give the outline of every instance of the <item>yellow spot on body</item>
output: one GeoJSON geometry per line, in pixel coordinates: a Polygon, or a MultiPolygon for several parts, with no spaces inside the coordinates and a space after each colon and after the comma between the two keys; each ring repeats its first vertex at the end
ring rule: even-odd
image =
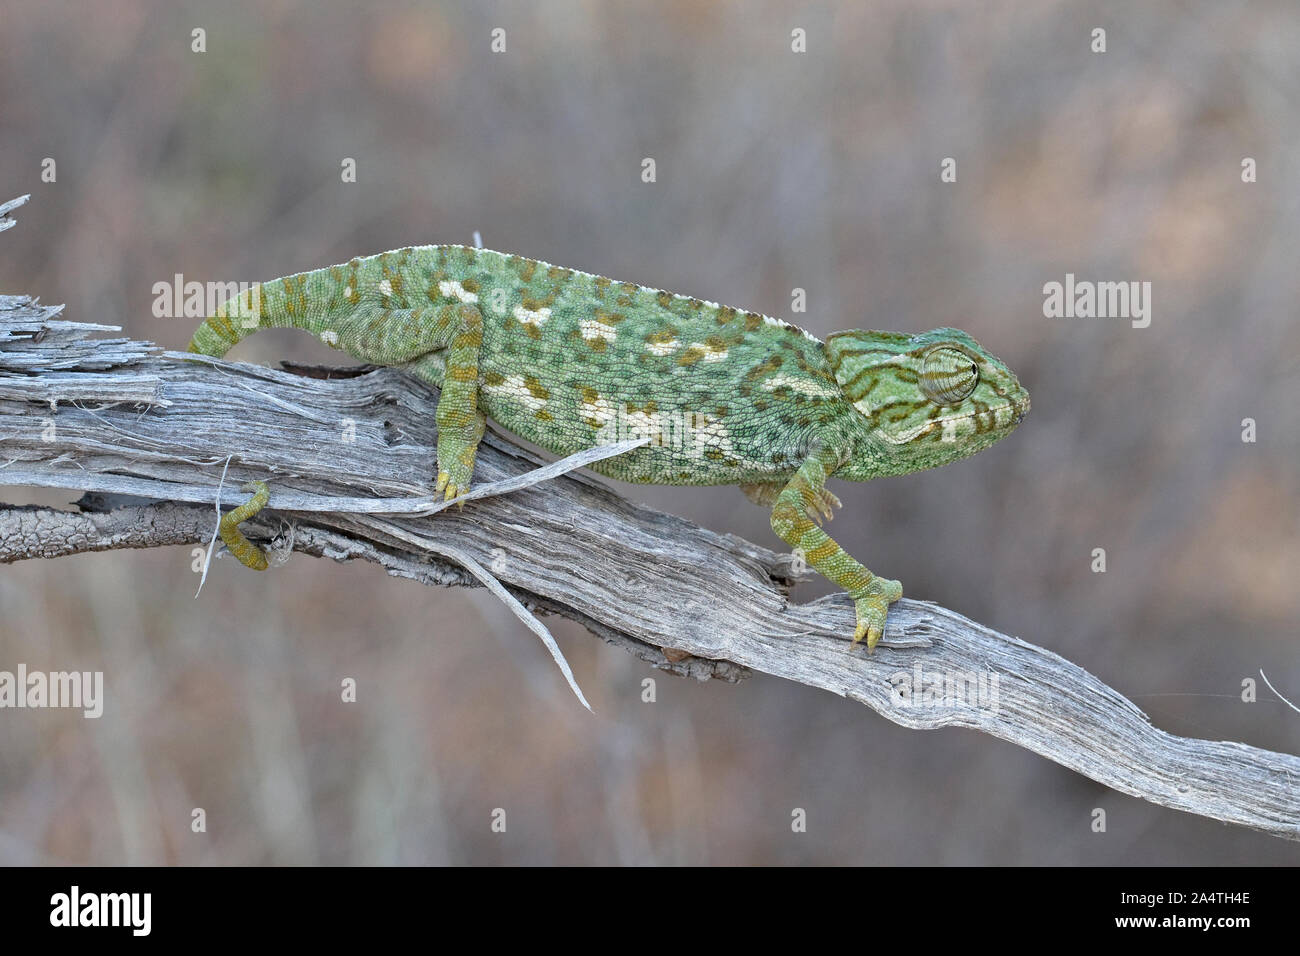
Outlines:
{"type": "Polygon", "coordinates": [[[701,360],[707,363],[714,363],[724,361],[727,356],[727,349],[723,346],[705,342],[694,342],[689,347],[689,352],[699,352],[701,360]]]}
{"type": "Polygon", "coordinates": [[[477,294],[466,290],[458,280],[444,280],[439,282],[439,291],[444,297],[455,298],[464,303],[471,304],[477,303],[478,299],[477,294]]]}

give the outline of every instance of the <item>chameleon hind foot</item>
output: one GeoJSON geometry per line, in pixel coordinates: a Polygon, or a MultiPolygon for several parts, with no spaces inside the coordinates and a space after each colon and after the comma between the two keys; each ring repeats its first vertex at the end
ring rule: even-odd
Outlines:
{"type": "MultiPolygon", "coordinates": [[[[823,486],[809,490],[812,501],[804,504],[804,510],[810,519],[821,526],[823,520],[832,520],[834,516],[833,509],[843,506],[840,499],[833,493],[823,486]]],[[[784,483],[742,483],[739,487],[749,500],[762,507],[770,507],[774,505],[784,487],[784,483]]]]}
{"type": "Polygon", "coordinates": [[[438,423],[440,429],[437,452],[439,469],[434,494],[443,494],[446,501],[468,493],[475,464],[477,448],[485,430],[486,419],[482,411],[477,411],[466,424],[455,428],[438,423]]]}
{"type": "Polygon", "coordinates": [[[459,484],[447,471],[439,471],[435,488],[435,496],[442,493],[446,502],[469,491],[469,483],[459,484]]]}
{"type": "Polygon", "coordinates": [[[859,594],[854,595],[855,602],[856,626],[853,641],[854,646],[865,638],[869,652],[873,652],[883,633],[889,605],[901,598],[902,594],[901,583],[896,580],[874,577],[869,585],[859,594]]]}
{"type": "Polygon", "coordinates": [[[244,565],[254,570],[267,570],[268,562],[262,550],[252,543],[239,529],[239,524],[258,514],[268,503],[270,495],[269,488],[265,482],[259,480],[250,482],[242,486],[241,490],[254,493],[249,500],[222,516],[218,530],[220,538],[232,555],[244,565]]]}

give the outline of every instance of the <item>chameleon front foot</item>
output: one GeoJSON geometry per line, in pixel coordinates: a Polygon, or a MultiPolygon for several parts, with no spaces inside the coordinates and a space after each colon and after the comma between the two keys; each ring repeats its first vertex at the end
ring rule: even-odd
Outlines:
{"type": "Polygon", "coordinates": [[[267,570],[268,562],[264,553],[239,530],[238,525],[259,513],[269,501],[270,493],[266,483],[260,480],[247,483],[240,490],[253,492],[253,496],[246,502],[222,516],[218,527],[219,536],[230,552],[244,565],[254,570],[267,570]]]}
{"type": "Polygon", "coordinates": [[[860,593],[855,595],[856,626],[853,640],[854,646],[865,638],[869,652],[872,652],[882,636],[889,605],[901,598],[902,590],[900,581],[875,577],[869,585],[860,593]]]}

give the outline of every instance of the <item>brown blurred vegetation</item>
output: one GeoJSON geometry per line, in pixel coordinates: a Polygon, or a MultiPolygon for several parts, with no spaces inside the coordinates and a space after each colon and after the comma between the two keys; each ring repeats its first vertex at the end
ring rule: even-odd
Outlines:
{"type": "MultiPolygon", "coordinates": [[[[8,0],[0,33],[0,199],[32,191],[18,228],[0,237],[0,289],[67,303],[66,318],[123,324],[131,335],[183,348],[194,322],[151,318],[152,284],[172,278],[261,280],[412,243],[472,241],[553,262],[783,316],[821,334],[840,328],[963,327],[1017,370],[1035,405],[1016,435],[972,460],[927,474],[834,488],[846,502],[834,529],[846,547],[907,591],[1064,654],[1119,688],[1169,731],[1296,752],[1300,718],[1262,690],[1258,704],[1240,702],[1241,681],[1264,669],[1283,692],[1300,699],[1297,385],[1300,210],[1300,8],[1279,2],[721,3],[76,3],[8,0]],[[1152,281],[1154,321],[1044,319],[1041,286],[1070,272],[1084,279],[1152,281]],[[793,287],[807,289],[809,312],[789,314],[793,287]],[[790,53],[791,28],[807,29],[808,53],[790,53]],[[359,182],[340,183],[342,158],[357,159],[359,182]],[[939,162],[956,157],[958,182],[940,183],[939,162]],[[1090,52],[1090,30],[1107,29],[1108,53],[1090,52]],[[507,29],[507,53],[491,54],[489,31],[507,29]],[[658,183],[639,181],[644,156],[657,159],[658,183]],[[1239,440],[1244,417],[1258,420],[1258,443],[1239,440]],[[207,30],[207,53],[189,52],[193,28],[207,30]],[[1259,182],[1240,181],[1245,156],[1258,161],[1259,182]],[[1107,549],[1108,573],[1089,572],[1096,547],[1107,549]],[[44,157],[57,160],[57,183],[39,181],[44,157]]],[[[104,669],[109,700],[98,722],[63,711],[0,711],[0,863],[512,862],[517,863],[1294,863],[1294,845],[1148,806],[976,732],[906,732],[852,702],[761,676],[735,688],[665,678],[565,622],[551,621],[597,713],[581,712],[533,636],[481,591],[435,590],[300,556],[264,576],[218,561],[198,601],[188,550],[36,561],[0,569],[0,668],[104,669]],[[344,676],[358,678],[359,703],[339,703],[344,676]],[[1108,809],[1108,833],[1090,833],[1092,807],[1108,809]],[[191,808],[207,809],[208,833],[190,833],[191,808]],[[808,833],[791,833],[791,808],[807,809],[808,833]],[[507,834],[488,830],[495,807],[507,809],[507,834]],[[643,678],[657,678],[657,703],[641,703],[643,678]]],[[[620,488],[626,495],[778,548],[764,515],[733,489],[620,488]]],[[[307,338],[277,332],[255,337],[235,354],[250,361],[339,359],[307,338]]],[[[6,501],[66,499],[7,489],[6,501]]]]}

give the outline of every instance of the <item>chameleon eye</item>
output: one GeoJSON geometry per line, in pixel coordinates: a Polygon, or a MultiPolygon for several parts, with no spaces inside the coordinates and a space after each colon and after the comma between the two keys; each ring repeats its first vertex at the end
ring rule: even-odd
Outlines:
{"type": "Polygon", "coordinates": [[[924,357],[920,374],[920,386],[929,399],[939,405],[956,405],[963,401],[972,393],[979,381],[978,365],[968,354],[955,348],[939,347],[928,352],[924,357]]]}

